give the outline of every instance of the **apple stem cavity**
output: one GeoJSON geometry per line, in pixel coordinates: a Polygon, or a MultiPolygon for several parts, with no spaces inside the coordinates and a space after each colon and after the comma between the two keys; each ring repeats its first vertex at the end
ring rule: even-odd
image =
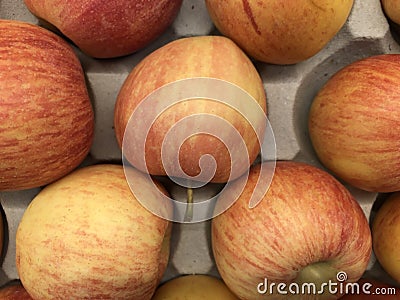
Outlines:
{"type": "Polygon", "coordinates": [[[193,189],[190,187],[188,187],[187,190],[187,205],[184,220],[186,222],[191,222],[193,219],[193,189]]]}

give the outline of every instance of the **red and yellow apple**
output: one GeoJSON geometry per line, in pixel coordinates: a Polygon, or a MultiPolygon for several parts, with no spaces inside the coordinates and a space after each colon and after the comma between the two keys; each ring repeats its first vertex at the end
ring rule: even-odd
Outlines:
{"type": "Polygon", "coordinates": [[[251,61],[235,43],[225,37],[215,36],[199,36],[179,39],[156,50],[141,61],[132,71],[122,86],[115,105],[114,121],[117,140],[128,160],[133,166],[152,175],[179,177],[181,170],[190,177],[199,176],[201,169],[199,162],[203,156],[211,156],[215,159],[216,167],[215,173],[210,180],[200,179],[198,181],[226,182],[230,178],[238,177],[247,170],[259,153],[266,124],[266,96],[261,78],[251,61]],[[140,134],[146,134],[143,149],[139,148],[142,142],[137,142],[131,137],[133,129],[140,134]],[[218,95],[225,99],[198,96],[195,90],[201,89],[204,82],[204,93],[218,95]],[[179,127],[174,134],[171,143],[165,142],[167,134],[175,127],[179,127]],[[236,155],[237,161],[231,157],[243,142],[245,153],[236,155]],[[177,141],[183,143],[179,145],[171,145],[177,141]],[[221,127],[221,122],[230,128],[221,127]],[[179,161],[174,160],[178,152],[179,161]],[[181,125],[191,121],[190,125],[181,125]],[[130,138],[131,142],[123,143],[130,138]],[[162,152],[164,145],[167,151],[162,152]],[[165,166],[171,169],[168,173],[165,166]]]}
{"type": "Polygon", "coordinates": [[[5,222],[4,217],[2,212],[0,212],[0,255],[3,255],[3,249],[5,242],[4,237],[5,239],[5,233],[4,235],[5,227],[5,222]]]}
{"type": "Polygon", "coordinates": [[[329,79],[316,96],[311,106],[309,114],[309,134],[316,153],[323,164],[336,175],[348,183],[361,189],[374,192],[391,192],[400,190],[400,170],[398,166],[400,162],[400,75],[400,54],[385,54],[370,57],[351,63],[340,70],[329,79]]]}
{"type": "Polygon", "coordinates": [[[287,1],[283,0],[245,0],[241,1],[233,0],[205,0],[210,15],[216,26],[222,34],[232,39],[251,56],[260,61],[276,64],[293,64],[307,59],[318,53],[337,33],[345,23],[350,13],[354,0],[316,0],[312,1],[306,0],[287,1]]]}
{"type": "MultiPolygon", "coordinates": [[[[348,282],[356,282],[365,271],[371,255],[371,235],[368,222],[360,206],[347,189],[327,172],[312,166],[300,162],[279,161],[276,166],[275,174],[270,187],[257,206],[249,209],[249,201],[256,186],[261,166],[257,165],[251,168],[248,179],[244,177],[237,180],[247,180],[242,194],[230,208],[212,220],[212,247],[217,267],[222,278],[229,288],[241,299],[287,299],[295,289],[289,290],[289,284],[297,284],[300,288],[302,284],[314,283],[318,292],[323,284],[328,284],[330,280],[335,283],[339,272],[346,272],[348,282]]],[[[234,183],[221,194],[216,206],[223,205],[227,201],[231,201],[230,197],[236,193],[234,183]]],[[[295,299],[326,299],[321,295],[311,293],[297,294],[295,299]]],[[[338,294],[330,294],[326,285],[325,298],[339,298],[338,294]]]]}
{"type": "Polygon", "coordinates": [[[0,299],[3,300],[33,300],[32,298],[27,292],[20,282],[16,282],[16,283],[9,284],[0,288],[0,299]]]}
{"type": "Polygon", "coordinates": [[[69,44],[56,35],[38,26],[18,21],[0,20],[0,166],[0,190],[18,190],[42,186],[54,181],[69,173],[81,163],[89,152],[93,138],[94,116],[86,85],[84,74],[80,62],[69,44]]]}
{"type": "Polygon", "coordinates": [[[206,275],[185,275],[173,279],[165,283],[158,287],[152,299],[153,300],[185,300],[189,299],[194,300],[239,300],[227,287],[219,278],[206,275]]]}
{"type": "MultiPolygon", "coordinates": [[[[22,284],[34,299],[150,299],[154,292],[166,268],[169,256],[169,246],[171,223],[152,214],[139,203],[132,193],[125,178],[123,167],[118,165],[104,165],[91,166],[79,169],[44,188],[33,200],[24,213],[16,234],[16,265],[22,284]]],[[[155,183],[139,171],[131,170],[130,176],[142,186],[141,196],[156,200],[160,199],[160,191],[166,193],[161,186],[155,187],[155,183]]],[[[159,209],[170,210],[170,206],[160,200],[159,209]]]]}
{"type": "Polygon", "coordinates": [[[84,52],[94,57],[101,58],[111,58],[131,54],[144,47],[161,35],[172,23],[177,15],[183,0],[122,0],[112,1],[90,0],[61,0],[25,0],[25,4],[33,14],[51,24],[71,40],[84,52]]]}
{"type": "Polygon", "coordinates": [[[378,210],[373,220],[372,227],[373,247],[375,255],[377,259],[385,271],[400,284],[400,254],[398,250],[400,246],[400,193],[396,192],[389,196],[378,210]]]}
{"type": "Polygon", "coordinates": [[[342,300],[398,300],[400,297],[400,288],[392,286],[383,282],[373,279],[361,278],[358,282],[358,287],[360,292],[358,293],[347,294],[340,298],[342,300]]]}
{"type": "Polygon", "coordinates": [[[396,24],[399,25],[400,25],[400,1],[398,0],[381,0],[382,7],[387,17],[396,24]]]}

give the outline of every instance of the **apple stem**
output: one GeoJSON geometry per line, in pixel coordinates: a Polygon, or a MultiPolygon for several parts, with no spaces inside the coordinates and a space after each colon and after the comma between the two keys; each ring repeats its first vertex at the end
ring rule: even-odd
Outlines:
{"type": "Polygon", "coordinates": [[[184,222],[189,222],[193,220],[193,189],[190,187],[188,187],[187,190],[187,205],[184,220],[186,221],[184,222]]]}

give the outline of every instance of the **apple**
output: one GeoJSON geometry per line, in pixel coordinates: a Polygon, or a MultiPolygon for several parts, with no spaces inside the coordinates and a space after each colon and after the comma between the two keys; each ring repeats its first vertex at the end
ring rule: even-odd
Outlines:
{"type": "Polygon", "coordinates": [[[5,218],[2,212],[0,210],[0,255],[3,255],[3,250],[5,242],[4,235],[5,228],[6,226],[4,218],[5,218]]]}
{"type": "MultiPolygon", "coordinates": [[[[237,186],[241,186],[240,181],[245,180],[246,186],[237,201],[227,210],[212,220],[212,246],[217,268],[227,286],[241,299],[280,299],[297,292],[297,299],[323,299],[322,294],[316,296],[312,291],[299,294],[304,284],[314,284],[317,292],[324,286],[326,298],[337,298],[339,294],[330,293],[328,287],[321,284],[337,283],[345,278],[349,282],[356,282],[365,271],[371,255],[371,235],[368,222],[360,206],[347,189],[330,174],[311,165],[292,161],[277,161],[275,174],[269,189],[257,206],[249,209],[249,200],[256,187],[261,165],[252,166],[248,179],[242,176],[237,182],[237,186]]],[[[236,185],[232,185],[220,194],[217,206],[231,201],[231,195],[236,193],[236,185]]]]}
{"type": "Polygon", "coordinates": [[[33,14],[51,24],[72,41],[85,53],[96,58],[108,58],[122,56],[133,53],[149,44],[158,37],[170,26],[180,10],[182,0],[116,0],[112,1],[92,0],[81,1],[55,0],[24,0],[25,4],[33,14]]]}
{"type": "Polygon", "coordinates": [[[348,183],[363,190],[374,192],[391,192],[400,190],[400,170],[398,166],[400,162],[400,102],[400,87],[398,83],[400,79],[400,54],[385,54],[365,58],[354,62],[344,67],[331,77],[318,93],[314,99],[310,109],[308,126],[311,140],[317,155],[322,163],[337,176],[348,183]]]}
{"type": "Polygon", "coordinates": [[[80,62],[69,44],[53,33],[36,25],[10,20],[0,20],[0,167],[0,190],[20,190],[43,186],[58,179],[72,171],[82,162],[89,152],[93,140],[94,120],[94,115],[87,89],[84,75],[80,62]]]}
{"type": "Polygon", "coordinates": [[[188,299],[195,300],[239,300],[227,287],[221,280],[215,277],[207,275],[184,275],[170,280],[158,287],[152,299],[153,300],[184,300],[188,299]]]}
{"type": "Polygon", "coordinates": [[[340,298],[342,300],[395,300],[399,299],[400,289],[397,287],[392,286],[383,282],[373,279],[362,278],[357,282],[359,289],[360,293],[349,293],[340,298]]]}
{"type": "Polygon", "coordinates": [[[386,199],[378,210],[373,220],[372,225],[373,249],[377,259],[385,271],[395,280],[400,283],[400,255],[397,248],[400,247],[400,240],[399,236],[400,232],[400,193],[397,192],[392,194],[386,199]]]}
{"type": "MultiPolygon", "coordinates": [[[[79,169],[43,189],[32,201],[23,215],[16,234],[16,266],[22,283],[33,299],[150,299],[154,292],[165,270],[169,257],[169,246],[171,223],[154,215],[145,209],[136,199],[128,186],[122,165],[99,164],[79,169]]],[[[142,186],[141,195],[159,201],[159,209],[170,210],[170,206],[160,200],[160,191],[166,193],[159,184],[157,188],[153,182],[140,172],[132,169],[131,178],[135,175],[136,182],[142,186]]]]}
{"type": "Polygon", "coordinates": [[[0,288],[0,299],[5,300],[32,300],[31,296],[30,296],[20,282],[14,282],[16,283],[8,284],[0,288]]]}
{"type": "Polygon", "coordinates": [[[396,24],[399,25],[400,25],[400,1],[398,0],[381,0],[382,7],[387,17],[396,24]]]}
{"type": "MultiPolygon", "coordinates": [[[[195,177],[196,181],[221,183],[238,177],[244,173],[259,154],[266,124],[266,95],[260,75],[250,60],[238,46],[228,38],[217,36],[198,36],[175,40],[153,52],[142,60],[131,72],[124,83],[117,98],[114,115],[115,133],[119,144],[123,150],[124,155],[133,166],[152,175],[176,177],[195,177]],[[201,159],[210,156],[214,159],[215,169],[202,172],[201,159]]],[[[213,164],[204,163],[205,170],[213,164]]]]}
{"type": "Polygon", "coordinates": [[[215,25],[220,32],[233,40],[251,56],[260,61],[275,64],[293,64],[306,60],[319,52],[337,33],[345,23],[350,13],[354,0],[316,0],[312,1],[304,0],[292,1],[270,0],[245,0],[241,1],[231,0],[206,0],[207,9],[215,25]]]}

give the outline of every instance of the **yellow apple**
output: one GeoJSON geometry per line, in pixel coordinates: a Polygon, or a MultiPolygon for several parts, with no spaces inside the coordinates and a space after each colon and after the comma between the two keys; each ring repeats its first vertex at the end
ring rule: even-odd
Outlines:
{"type": "Polygon", "coordinates": [[[217,28],[226,36],[233,40],[251,56],[260,61],[277,64],[292,64],[305,60],[319,52],[337,33],[342,27],[346,21],[353,5],[354,0],[298,0],[294,1],[280,0],[245,0],[241,1],[235,0],[206,0],[208,11],[217,28]]]}
{"type": "MultiPolygon", "coordinates": [[[[165,270],[169,255],[169,242],[171,223],[152,214],[140,205],[131,192],[125,178],[123,167],[118,165],[95,165],[80,169],[46,187],[35,197],[26,210],[19,225],[16,236],[16,266],[23,286],[34,299],[150,299],[156,288],[165,270]]],[[[131,169],[131,175],[142,187],[142,196],[158,200],[160,193],[151,181],[140,172],[131,169]]],[[[171,209],[160,201],[159,205],[160,209],[171,209]]]]}
{"type": "Polygon", "coordinates": [[[400,254],[398,250],[400,247],[400,193],[396,192],[387,199],[384,202],[377,212],[373,221],[372,226],[373,247],[375,256],[386,272],[398,282],[400,283],[400,254]]]}
{"type": "Polygon", "coordinates": [[[395,24],[400,25],[400,1],[398,0],[381,0],[382,6],[385,13],[389,19],[395,23],[395,24]]]}
{"type": "Polygon", "coordinates": [[[195,300],[239,300],[227,287],[221,280],[211,276],[205,275],[184,275],[171,280],[158,287],[152,299],[153,300],[184,300],[188,299],[195,300]]]}

